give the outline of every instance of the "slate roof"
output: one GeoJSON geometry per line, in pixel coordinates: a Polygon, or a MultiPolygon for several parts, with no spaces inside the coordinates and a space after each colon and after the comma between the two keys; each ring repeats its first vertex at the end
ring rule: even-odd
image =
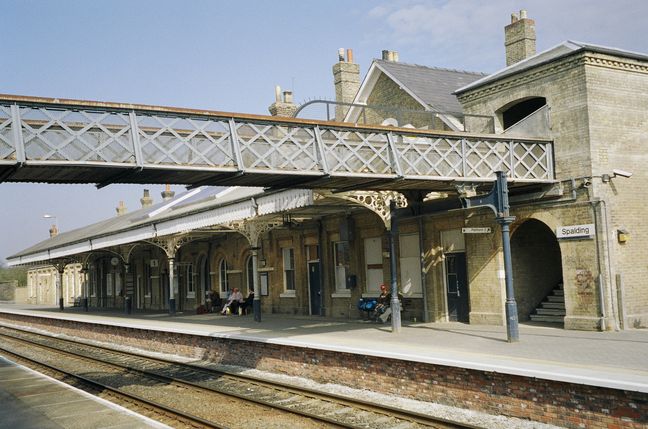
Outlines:
{"type": "Polygon", "coordinates": [[[432,109],[436,111],[445,113],[462,114],[462,108],[453,92],[460,87],[465,86],[485,76],[487,74],[440,68],[382,60],[374,60],[375,65],[405,89],[414,94],[432,109]]]}
{"type": "Polygon", "coordinates": [[[235,201],[261,194],[263,193],[263,188],[253,187],[248,188],[236,187],[224,189],[220,187],[202,187],[194,190],[181,193],[170,200],[161,202],[120,216],[116,216],[90,225],[66,232],[61,233],[54,237],[45,240],[33,246],[23,250],[7,258],[12,259],[53,248],[63,246],[85,240],[129,230],[140,226],[178,217],[211,208],[222,206],[235,201]]]}
{"type": "Polygon", "coordinates": [[[644,61],[648,61],[648,55],[631,51],[599,45],[590,44],[568,40],[553,47],[509,66],[483,78],[467,84],[457,89],[453,94],[461,94],[467,91],[475,89],[514,74],[536,67],[555,61],[559,59],[585,51],[593,52],[629,58],[644,61]]]}

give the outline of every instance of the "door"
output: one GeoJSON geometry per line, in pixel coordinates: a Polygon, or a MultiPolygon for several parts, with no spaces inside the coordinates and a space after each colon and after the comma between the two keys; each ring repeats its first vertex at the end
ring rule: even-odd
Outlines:
{"type": "Polygon", "coordinates": [[[310,307],[311,315],[320,315],[321,307],[320,272],[320,261],[309,261],[308,263],[310,300],[310,307]]]}
{"type": "Polygon", "coordinates": [[[450,321],[469,322],[469,303],[465,253],[451,253],[445,255],[446,280],[447,290],[448,316],[450,321]]]}

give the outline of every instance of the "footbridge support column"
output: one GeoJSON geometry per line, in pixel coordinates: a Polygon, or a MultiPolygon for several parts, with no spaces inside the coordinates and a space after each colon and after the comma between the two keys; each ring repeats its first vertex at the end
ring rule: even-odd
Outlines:
{"type": "Polygon", "coordinates": [[[467,197],[461,198],[462,204],[464,208],[470,208],[487,207],[493,210],[496,216],[495,220],[500,224],[502,232],[502,247],[504,259],[505,278],[506,288],[506,299],[505,310],[508,342],[519,342],[519,336],[517,306],[514,294],[512,266],[510,242],[510,224],[515,220],[515,216],[510,216],[509,209],[510,209],[506,173],[499,170],[496,174],[496,180],[492,189],[488,194],[471,197],[467,197]]]}

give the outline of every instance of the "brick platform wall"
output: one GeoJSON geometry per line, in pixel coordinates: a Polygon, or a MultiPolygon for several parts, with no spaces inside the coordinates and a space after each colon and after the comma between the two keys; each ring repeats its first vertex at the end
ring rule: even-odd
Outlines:
{"type": "Polygon", "coordinates": [[[648,394],[530,378],[519,376],[384,358],[247,341],[179,334],[8,314],[0,314],[1,321],[77,337],[139,348],[144,350],[167,353],[229,365],[236,365],[271,372],[308,378],[321,383],[335,383],[413,399],[558,425],[570,428],[645,428],[648,424],[648,394]]]}

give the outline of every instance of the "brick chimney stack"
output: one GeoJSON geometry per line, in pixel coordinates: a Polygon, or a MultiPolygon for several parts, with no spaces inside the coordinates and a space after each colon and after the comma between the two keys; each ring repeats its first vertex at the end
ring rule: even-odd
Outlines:
{"type": "Polygon", "coordinates": [[[116,207],[117,216],[120,216],[127,213],[127,209],[125,205],[124,201],[119,201],[119,203],[118,207],[116,207]]]}
{"type": "Polygon", "coordinates": [[[292,91],[285,90],[282,94],[280,86],[275,86],[275,102],[269,106],[268,110],[272,116],[288,117],[292,117],[296,111],[298,107],[293,101],[293,95],[292,91]]]}
{"type": "Polygon", "coordinates": [[[527,18],[527,10],[520,10],[519,15],[513,13],[511,16],[511,23],[505,27],[506,66],[509,66],[536,54],[536,40],[535,21],[531,19],[527,18]]]}
{"type": "Polygon", "coordinates": [[[170,186],[171,185],[167,184],[164,191],[160,193],[163,199],[163,201],[167,201],[171,199],[175,196],[175,192],[173,191],[171,191],[170,186]]]}
{"type": "Polygon", "coordinates": [[[49,230],[50,238],[56,237],[57,236],[59,232],[57,227],[56,224],[51,225],[51,226],[49,230]]]}
{"type": "Polygon", "coordinates": [[[153,203],[153,200],[148,189],[144,189],[143,192],[143,196],[140,200],[142,208],[150,207],[153,203]]]}
{"type": "MultiPolygon", "coordinates": [[[[333,67],[333,71],[336,102],[349,103],[353,102],[360,87],[360,69],[359,65],[353,62],[353,52],[350,48],[346,50],[346,59],[344,47],[338,50],[338,61],[333,67]]],[[[337,104],[335,117],[336,121],[342,121],[350,107],[337,104]]]]}

